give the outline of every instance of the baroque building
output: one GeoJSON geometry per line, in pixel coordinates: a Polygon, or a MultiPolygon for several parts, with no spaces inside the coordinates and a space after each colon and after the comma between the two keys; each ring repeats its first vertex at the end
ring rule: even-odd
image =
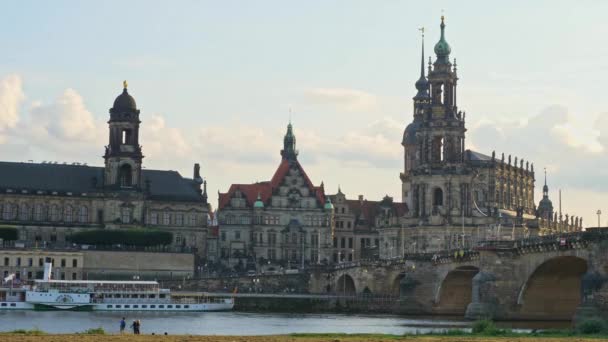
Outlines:
{"type": "Polygon", "coordinates": [[[173,232],[173,249],[194,251],[201,257],[205,255],[206,243],[206,229],[209,207],[207,202],[206,183],[201,176],[199,164],[195,164],[192,178],[185,178],[175,171],[143,169],[142,147],[139,143],[140,112],[133,97],[128,93],[126,81],[123,90],[115,100],[110,110],[109,127],[109,142],[105,149],[103,168],[78,163],[70,164],[51,162],[36,163],[0,162],[0,221],[2,225],[19,228],[19,243],[28,246],[67,246],[66,237],[77,231],[93,229],[153,228],[173,232]]]}
{"type": "Polygon", "coordinates": [[[251,268],[255,264],[269,268],[309,265],[329,261],[331,251],[333,205],[326,198],[323,183],[319,186],[314,185],[297,159],[296,138],[293,132],[293,125],[289,123],[281,152],[281,161],[270,181],[259,182],[251,184],[232,184],[226,193],[219,193],[218,215],[219,229],[219,243],[220,259],[225,265],[242,269],[246,267],[251,268]]]}
{"type": "Polygon", "coordinates": [[[446,39],[444,16],[440,24],[441,33],[439,41],[434,45],[435,61],[429,57],[427,75],[424,64],[424,38],[422,45],[422,58],[420,68],[420,77],[415,84],[417,92],[413,99],[413,120],[405,129],[402,142],[404,149],[404,170],[401,174],[403,202],[407,204],[410,212],[404,223],[409,228],[409,237],[403,242],[405,251],[422,251],[470,246],[472,241],[487,238],[488,229],[506,224],[514,229],[494,231],[495,234],[506,234],[515,237],[538,234],[541,223],[537,216],[534,195],[535,178],[534,165],[529,162],[503,154],[498,158],[494,152],[489,155],[466,149],[466,113],[458,108],[457,95],[458,74],[456,60],[450,60],[451,48],[446,39]]]}

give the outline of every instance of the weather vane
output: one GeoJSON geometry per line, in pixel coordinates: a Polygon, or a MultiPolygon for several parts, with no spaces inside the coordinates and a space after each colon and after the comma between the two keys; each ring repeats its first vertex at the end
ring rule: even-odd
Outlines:
{"type": "Polygon", "coordinates": [[[420,27],[417,29],[421,32],[422,38],[424,38],[424,34],[425,30],[424,26],[420,27]]]}
{"type": "Polygon", "coordinates": [[[128,86],[128,84],[126,80],[124,80],[123,83],[123,88],[125,88],[125,90],[128,86]]]}

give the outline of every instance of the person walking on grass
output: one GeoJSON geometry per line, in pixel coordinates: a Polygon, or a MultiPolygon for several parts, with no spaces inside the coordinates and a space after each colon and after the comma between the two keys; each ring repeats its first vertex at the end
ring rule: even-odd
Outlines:
{"type": "Polygon", "coordinates": [[[126,327],[126,324],[125,317],[123,317],[120,322],[120,334],[124,334],[124,331],[126,327]]]}

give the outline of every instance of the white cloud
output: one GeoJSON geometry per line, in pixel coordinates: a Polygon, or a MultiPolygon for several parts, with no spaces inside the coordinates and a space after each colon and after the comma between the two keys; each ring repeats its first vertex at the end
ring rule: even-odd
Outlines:
{"type": "MultiPolygon", "coordinates": [[[[22,83],[21,78],[17,75],[9,75],[0,81],[0,132],[15,127],[19,119],[19,109],[20,105],[25,98],[22,88],[22,83]]],[[[0,136],[0,144],[2,141],[2,136],[0,136]]]]}
{"type": "Polygon", "coordinates": [[[362,111],[372,109],[377,103],[377,96],[360,90],[344,88],[314,88],[312,89],[308,89],[305,94],[307,99],[312,103],[324,105],[330,105],[342,110],[351,111],[362,111]]]}
{"type": "Polygon", "coordinates": [[[140,143],[143,146],[146,156],[158,160],[176,160],[173,158],[180,158],[189,157],[192,153],[192,146],[187,140],[182,131],[176,128],[167,126],[164,118],[159,115],[154,115],[146,119],[146,123],[141,126],[141,132],[140,143]]]}

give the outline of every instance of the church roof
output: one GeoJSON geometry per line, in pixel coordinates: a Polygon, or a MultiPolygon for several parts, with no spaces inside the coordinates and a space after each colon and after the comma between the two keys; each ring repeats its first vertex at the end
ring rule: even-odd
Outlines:
{"type": "MultiPolygon", "coordinates": [[[[39,191],[63,194],[69,192],[75,194],[102,192],[104,168],[91,166],[42,163],[0,162],[0,189],[12,189],[16,191],[27,190],[32,193],[39,191]]],[[[153,170],[143,169],[142,174],[142,179],[150,181],[150,198],[161,200],[190,201],[194,202],[203,201],[202,197],[196,189],[194,180],[182,177],[177,171],[153,170]]]]}
{"type": "Polygon", "coordinates": [[[287,174],[291,165],[295,165],[300,171],[305,183],[313,195],[314,195],[322,206],[325,202],[325,198],[323,186],[314,186],[301,165],[297,160],[292,160],[282,159],[282,160],[270,181],[259,182],[251,184],[232,184],[227,192],[219,194],[219,199],[218,208],[222,209],[229,204],[231,198],[237,190],[241,191],[246,199],[247,205],[252,207],[259,195],[262,202],[267,203],[272,196],[273,190],[279,187],[287,174]]]}

